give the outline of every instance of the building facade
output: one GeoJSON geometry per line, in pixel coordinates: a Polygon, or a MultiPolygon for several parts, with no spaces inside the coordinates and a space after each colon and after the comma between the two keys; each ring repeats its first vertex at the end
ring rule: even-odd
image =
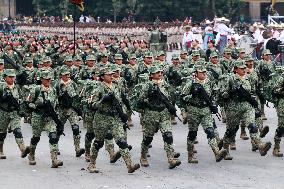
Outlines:
{"type": "MultiPolygon", "coordinates": [[[[243,0],[245,4],[245,5],[242,11],[240,12],[244,15],[248,18],[249,18],[253,21],[265,20],[267,19],[268,9],[271,4],[271,0],[243,0]]],[[[274,7],[275,9],[279,14],[280,15],[284,15],[284,0],[276,0],[276,3],[274,7]]]]}
{"type": "Polygon", "coordinates": [[[0,0],[0,16],[3,17],[14,17],[16,14],[16,0],[0,0]]]}

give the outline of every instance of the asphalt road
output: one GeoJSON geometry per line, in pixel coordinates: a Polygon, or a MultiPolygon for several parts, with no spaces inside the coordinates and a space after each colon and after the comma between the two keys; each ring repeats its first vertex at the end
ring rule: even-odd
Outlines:
{"type": "MultiPolygon", "coordinates": [[[[156,134],[153,141],[153,147],[150,151],[151,156],[149,159],[150,166],[146,168],[142,168],[133,174],[128,174],[124,162],[121,160],[114,164],[110,164],[107,152],[103,148],[99,154],[97,165],[101,172],[97,174],[90,174],[86,169],[88,164],[84,161],[84,157],[76,158],[73,145],[72,132],[69,124],[66,124],[66,136],[61,138],[60,144],[61,154],[59,157],[64,161],[64,166],[57,169],[50,168],[51,163],[47,136],[44,132],[36,152],[37,165],[33,166],[28,165],[28,159],[21,159],[13,134],[9,134],[5,142],[4,148],[7,160],[0,160],[0,189],[13,189],[17,188],[26,189],[51,189],[56,188],[81,189],[90,188],[94,189],[103,188],[111,189],[126,188],[141,189],[145,188],[160,189],[164,189],[215,188],[265,188],[274,189],[283,188],[284,181],[283,164],[283,158],[277,158],[272,156],[272,150],[270,150],[267,156],[261,157],[259,153],[251,151],[250,141],[241,140],[238,132],[237,143],[237,150],[230,153],[234,157],[234,161],[223,161],[216,163],[212,152],[207,143],[206,135],[200,127],[198,134],[198,138],[199,144],[196,145],[199,164],[187,164],[187,158],[186,145],[187,127],[178,121],[178,125],[173,126],[174,142],[175,150],[181,153],[181,158],[182,164],[177,168],[172,170],[168,169],[168,165],[165,152],[164,153],[162,138],[160,133],[156,134]]],[[[139,118],[136,114],[134,117],[134,126],[129,133],[129,144],[133,145],[133,149],[131,152],[134,162],[139,162],[140,154],[140,145],[142,138],[142,134],[139,122],[139,118]]],[[[265,139],[273,142],[273,138],[277,122],[275,109],[270,108],[266,108],[266,113],[269,120],[264,123],[270,126],[270,132],[265,139]]],[[[31,137],[31,128],[28,124],[23,124],[22,128],[25,141],[28,145],[31,137]]],[[[218,128],[221,136],[223,136],[226,126],[218,121],[218,128]]],[[[85,133],[85,129],[82,127],[82,137],[85,133]]]]}

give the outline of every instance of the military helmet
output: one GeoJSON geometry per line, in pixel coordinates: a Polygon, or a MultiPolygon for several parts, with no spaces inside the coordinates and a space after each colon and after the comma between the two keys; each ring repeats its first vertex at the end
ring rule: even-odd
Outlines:
{"type": "Polygon", "coordinates": [[[72,62],[73,60],[73,59],[71,55],[67,55],[64,59],[64,62],[72,62]]]}
{"type": "Polygon", "coordinates": [[[154,58],[153,57],[153,53],[151,51],[147,51],[147,53],[146,51],[144,57],[154,58]]]}
{"type": "Polygon", "coordinates": [[[16,75],[16,73],[14,69],[6,69],[5,68],[4,73],[5,78],[7,76],[11,77],[15,77],[16,75]]]}
{"type": "Polygon", "coordinates": [[[250,55],[246,55],[244,59],[245,59],[245,63],[246,62],[254,61],[253,57],[250,55]]]}
{"type": "Polygon", "coordinates": [[[270,50],[269,49],[265,49],[264,51],[263,49],[262,55],[271,55],[272,54],[270,50]]]}
{"type": "Polygon", "coordinates": [[[179,60],[179,58],[180,58],[178,54],[173,54],[172,56],[172,60],[179,60]]]}
{"type": "Polygon", "coordinates": [[[86,61],[96,61],[96,59],[94,55],[89,55],[86,57],[86,61]]]}
{"type": "Polygon", "coordinates": [[[166,55],[164,51],[159,51],[157,54],[157,56],[165,56],[166,55]]]}
{"type": "Polygon", "coordinates": [[[51,72],[47,71],[42,71],[41,74],[41,78],[44,79],[52,79],[52,75],[51,72]]]}
{"type": "Polygon", "coordinates": [[[234,67],[241,68],[243,69],[246,68],[245,62],[241,60],[238,60],[234,62],[234,67]]]}
{"type": "Polygon", "coordinates": [[[45,62],[50,62],[51,64],[52,61],[50,57],[48,56],[46,56],[42,58],[42,62],[47,63],[45,62]]]}
{"type": "Polygon", "coordinates": [[[210,55],[210,58],[217,57],[218,57],[218,56],[217,52],[213,51],[210,55]]]}
{"type": "Polygon", "coordinates": [[[154,74],[158,72],[162,72],[163,70],[160,66],[156,65],[154,65],[149,68],[149,72],[150,74],[154,74]]]}
{"type": "Polygon", "coordinates": [[[115,54],[114,57],[115,60],[123,60],[123,58],[121,54],[115,54]]]}
{"type": "Polygon", "coordinates": [[[65,65],[63,65],[60,70],[60,75],[65,75],[70,74],[70,69],[65,65]]]}
{"type": "Polygon", "coordinates": [[[207,72],[207,70],[205,66],[203,65],[197,65],[194,67],[194,71],[197,72],[207,72]]]}
{"type": "Polygon", "coordinates": [[[99,74],[99,76],[102,76],[106,74],[113,74],[114,73],[110,68],[111,65],[108,65],[104,66],[104,67],[100,69],[99,74]]]}
{"type": "Polygon", "coordinates": [[[199,50],[193,50],[192,52],[192,56],[200,56],[200,54],[199,50]]]}

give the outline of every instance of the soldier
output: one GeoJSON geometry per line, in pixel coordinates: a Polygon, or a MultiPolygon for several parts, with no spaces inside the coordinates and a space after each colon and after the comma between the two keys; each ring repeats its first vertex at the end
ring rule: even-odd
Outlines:
{"type": "Polygon", "coordinates": [[[39,84],[40,84],[41,78],[41,74],[43,71],[47,71],[50,72],[51,76],[52,74],[52,81],[56,80],[57,78],[56,72],[55,69],[54,69],[51,67],[52,63],[52,61],[50,57],[49,56],[45,56],[44,58],[43,56],[42,63],[42,67],[38,69],[36,76],[37,75],[36,83],[39,84]]]}
{"type": "Polygon", "coordinates": [[[19,148],[21,152],[21,157],[24,158],[29,154],[30,150],[30,148],[25,146],[23,139],[21,128],[21,119],[19,115],[18,114],[19,107],[21,100],[21,96],[19,87],[14,83],[15,81],[15,77],[16,75],[14,70],[12,69],[6,69],[4,72],[4,78],[5,82],[1,83],[0,86],[0,113],[1,117],[0,122],[0,159],[6,159],[6,157],[3,152],[3,146],[5,138],[6,138],[7,132],[8,127],[10,126],[12,130],[19,148]]]}
{"type": "Polygon", "coordinates": [[[117,85],[112,82],[112,76],[113,72],[111,72],[109,66],[101,69],[101,76],[102,82],[98,87],[93,90],[89,99],[88,98],[88,102],[93,109],[97,109],[94,119],[94,125],[95,139],[91,148],[91,154],[90,163],[87,169],[92,173],[98,173],[96,166],[96,161],[100,148],[102,148],[104,144],[104,140],[108,132],[111,131],[116,143],[119,147],[119,151],[125,162],[128,169],[128,173],[132,173],[141,167],[139,164],[132,164],[131,156],[128,147],[127,141],[125,140],[124,133],[123,124],[127,123],[127,115],[123,111],[121,106],[122,98],[122,94],[120,89],[117,85]]]}
{"type": "Polygon", "coordinates": [[[168,86],[162,78],[162,69],[158,66],[151,66],[149,70],[150,76],[150,81],[143,83],[142,87],[138,90],[136,90],[133,94],[136,100],[135,104],[140,104],[139,108],[143,110],[143,113],[141,119],[144,125],[143,135],[143,139],[141,145],[141,156],[140,160],[141,166],[147,167],[149,165],[147,157],[149,147],[153,139],[154,134],[159,130],[161,131],[163,138],[164,144],[164,148],[166,152],[170,170],[181,164],[180,160],[177,159],[178,156],[174,157],[175,153],[173,147],[173,139],[171,123],[171,115],[176,115],[176,110],[173,104],[169,101],[168,86]]]}
{"type": "Polygon", "coordinates": [[[151,66],[153,62],[153,55],[151,51],[147,51],[149,52],[146,52],[144,56],[144,60],[138,64],[138,66],[137,75],[144,74],[144,73],[148,73],[148,70],[151,66]]]}
{"type": "Polygon", "coordinates": [[[0,58],[0,82],[4,82],[4,59],[0,58]]]}
{"type": "MultiPolygon", "coordinates": [[[[255,123],[255,113],[259,111],[257,106],[257,102],[253,96],[251,96],[251,92],[253,91],[253,87],[249,81],[245,72],[246,66],[243,61],[235,61],[235,75],[229,76],[227,79],[227,85],[222,85],[224,86],[220,89],[221,97],[225,100],[227,105],[226,114],[227,121],[226,130],[223,140],[224,142],[224,148],[229,152],[229,145],[234,139],[239,127],[240,121],[243,121],[245,126],[249,129],[250,136],[252,144],[256,146],[259,150],[261,156],[266,156],[267,152],[271,147],[271,143],[269,142],[264,143],[259,136],[257,125],[255,123]]],[[[228,154],[224,159],[233,159],[228,152],[228,154]]]]}
{"type": "Polygon", "coordinates": [[[214,114],[218,113],[218,109],[216,104],[213,98],[214,83],[210,81],[207,77],[207,72],[206,67],[202,65],[195,66],[195,79],[185,85],[181,93],[182,101],[186,104],[187,112],[188,112],[187,121],[189,130],[187,138],[188,163],[198,163],[198,160],[194,156],[194,143],[197,136],[198,126],[201,124],[204,130],[207,135],[208,142],[214,154],[215,154],[216,162],[220,162],[227,154],[227,151],[218,147],[218,142],[216,138],[215,129],[213,125],[213,121],[212,113],[214,114]]]}
{"type": "Polygon", "coordinates": [[[223,73],[231,73],[232,69],[233,69],[232,60],[231,54],[232,54],[231,50],[229,48],[225,48],[223,56],[224,57],[220,59],[220,63],[223,71],[223,73]]]}
{"type": "Polygon", "coordinates": [[[150,49],[151,52],[154,52],[154,54],[158,53],[156,52],[160,50],[159,48],[160,44],[159,43],[161,38],[161,34],[158,28],[154,28],[150,33],[149,37],[150,49]]]}
{"type": "Polygon", "coordinates": [[[79,121],[79,117],[77,116],[83,116],[80,114],[82,114],[81,110],[79,106],[76,106],[76,103],[82,104],[81,103],[78,93],[77,95],[77,86],[75,82],[70,79],[70,68],[69,68],[65,65],[61,67],[60,72],[60,79],[56,85],[55,86],[56,91],[58,95],[59,118],[64,125],[68,119],[70,123],[73,132],[74,148],[75,146],[76,157],[79,157],[86,152],[85,151],[84,149],[80,148],[80,137],[81,139],[80,132],[78,123],[79,121]]]}
{"type": "Polygon", "coordinates": [[[40,139],[42,131],[46,131],[48,135],[49,139],[50,152],[51,156],[52,164],[51,168],[58,168],[59,166],[63,166],[63,162],[57,159],[58,147],[58,135],[63,133],[59,133],[64,131],[57,129],[54,118],[51,117],[50,112],[47,112],[47,106],[50,105],[54,109],[57,104],[57,97],[55,89],[51,87],[51,81],[53,74],[47,71],[43,71],[41,74],[41,85],[31,89],[30,93],[26,100],[29,104],[29,107],[33,109],[31,120],[32,132],[32,136],[30,144],[30,148],[31,150],[29,156],[28,155],[30,165],[36,165],[35,157],[35,153],[36,147],[40,139]]]}
{"type": "Polygon", "coordinates": [[[280,74],[275,77],[273,77],[269,84],[272,85],[272,92],[273,96],[275,99],[275,106],[277,114],[278,120],[278,124],[277,128],[275,132],[274,140],[274,144],[273,155],[276,157],[283,157],[283,153],[280,151],[280,147],[281,139],[284,135],[284,119],[283,114],[284,108],[284,89],[283,87],[284,85],[283,68],[280,68],[281,74],[280,74]]]}
{"type": "Polygon", "coordinates": [[[92,74],[93,71],[96,70],[95,63],[96,59],[95,56],[91,55],[87,56],[86,60],[86,64],[81,70],[79,74],[79,80],[92,80],[93,75],[92,74]]]}

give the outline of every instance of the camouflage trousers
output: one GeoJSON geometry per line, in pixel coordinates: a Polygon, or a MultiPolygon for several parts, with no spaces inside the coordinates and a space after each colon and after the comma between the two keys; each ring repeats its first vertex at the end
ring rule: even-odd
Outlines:
{"type": "MultiPolygon", "coordinates": [[[[95,137],[95,133],[94,118],[95,112],[94,112],[90,110],[84,114],[84,118],[83,122],[84,126],[85,127],[87,131],[85,137],[85,147],[86,151],[90,149],[91,147],[92,142],[95,137]]],[[[105,148],[108,152],[109,150],[114,148],[114,143],[113,136],[110,130],[109,130],[107,134],[105,140],[104,138],[105,148]]]]}
{"type": "Polygon", "coordinates": [[[38,142],[39,142],[41,135],[41,134],[45,130],[49,138],[49,141],[50,151],[57,151],[58,149],[58,139],[55,138],[55,135],[57,138],[57,131],[55,122],[49,117],[44,117],[43,115],[35,113],[33,113],[31,119],[32,132],[31,147],[37,148],[36,147],[38,142]]]}
{"type": "Polygon", "coordinates": [[[171,122],[171,116],[167,110],[167,109],[164,110],[160,112],[156,111],[152,111],[147,109],[141,115],[141,119],[144,125],[143,138],[141,145],[141,149],[142,153],[148,153],[149,146],[151,143],[155,134],[156,133],[160,130],[161,133],[163,137],[164,145],[164,150],[166,151],[167,155],[170,154],[174,154],[173,143],[172,129],[171,122]]]}
{"type": "MultiPolygon", "coordinates": [[[[126,157],[130,158],[130,153],[128,147],[127,141],[125,139],[125,132],[123,128],[123,124],[118,116],[111,116],[102,114],[97,112],[98,113],[95,113],[93,125],[94,127],[95,139],[92,145],[91,150],[91,158],[92,158],[96,159],[98,154],[99,150],[103,147],[105,139],[111,139],[107,137],[111,134],[119,148],[120,153],[123,158],[126,157]]],[[[106,145],[110,145],[107,142],[106,145]]]]}
{"type": "Polygon", "coordinates": [[[284,135],[284,99],[280,99],[276,107],[276,109],[278,120],[278,126],[276,130],[274,138],[275,144],[279,144],[280,146],[281,139],[284,135]]]}
{"type": "Polygon", "coordinates": [[[0,110],[0,143],[2,143],[3,144],[5,139],[7,135],[7,131],[9,127],[10,127],[13,132],[17,144],[20,145],[24,145],[24,143],[22,134],[21,129],[21,119],[16,111],[11,112],[7,112],[2,110],[0,110]]]}
{"type": "Polygon", "coordinates": [[[196,138],[199,125],[201,125],[202,126],[204,131],[207,135],[208,143],[209,144],[211,148],[217,148],[218,140],[219,140],[219,136],[216,125],[211,113],[210,109],[207,107],[203,108],[199,108],[194,106],[187,106],[187,110],[188,114],[187,118],[189,133],[188,131],[187,142],[187,151],[193,151],[194,145],[196,138]]]}
{"type": "Polygon", "coordinates": [[[256,124],[255,123],[255,111],[251,105],[247,102],[242,102],[230,101],[226,109],[226,119],[227,117],[226,131],[224,135],[224,145],[227,145],[233,142],[234,142],[236,134],[239,128],[241,121],[243,125],[248,128],[250,135],[252,145],[256,145],[257,146],[261,141],[260,137],[259,136],[259,132],[256,124]]]}

